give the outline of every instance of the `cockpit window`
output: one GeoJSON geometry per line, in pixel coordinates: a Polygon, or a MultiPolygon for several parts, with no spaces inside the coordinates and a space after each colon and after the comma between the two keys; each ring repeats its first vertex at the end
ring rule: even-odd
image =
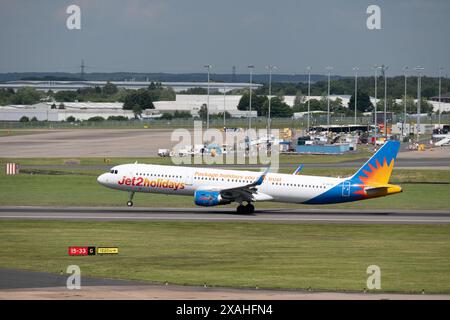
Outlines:
{"type": "Polygon", "coordinates": [[[118,174],[118,170],[114,170],[116,171],[113,173],[118,174]]]}
{"type": "Polygon", "coordinates": [[[118,174],[118,170],[110,170],[110,173],[113,174],[118,174]]]}
{"type": "Polygon", "coordinates": [[[110,173],[114,174],[114,170],[110,170],[110,173]]]}

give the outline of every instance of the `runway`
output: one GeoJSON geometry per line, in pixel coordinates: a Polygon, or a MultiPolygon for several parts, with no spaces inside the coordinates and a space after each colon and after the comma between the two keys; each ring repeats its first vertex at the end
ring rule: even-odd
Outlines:
{"type": "Polygon", "coordinates": [[[450,211],[399,210],[369,210],[325,209],[257,209],[254,215],[237,215],[234,208],[154,208],[80,207],[0,207],[0,220],[57,220],[80,221],[180,221],[203,222],[239,222],[278,223],[323,223],[358,224],[450,224],[450,211]]]}

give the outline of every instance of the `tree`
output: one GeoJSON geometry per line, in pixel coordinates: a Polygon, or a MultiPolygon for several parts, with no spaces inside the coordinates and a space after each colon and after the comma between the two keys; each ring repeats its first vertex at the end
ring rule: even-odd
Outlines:
{"type": "Polygon", "coordinates": [[[68,117],[67,117],[66,121],[69,122],[75,122],[76,120],[74,116],[70,116],[68,117]]]}
{"type": "Polygon", "coordinates": [[[99,122],[106,120],[102,117],[100,116],[95,116],[90,118],[89,117],[88,121],[99,122]]]}
{"type": "MultiPolygon", "coordinates": [[[[410,96],[406,96],[406,112],[409,114],[415,113],[414,111],[415,105],[414,98],[410,96]]],[[[405,96],[402,96],[402,106],[404,106],[405,102],[405,96]]]]}
{"type": "Polygon", "coordinates": [[[180,94],[195,95],[203,95],[207,94],[207,89],[202,88],[200,87],[196,87],[194,88],[190,88],[186,90],[180,92],[180,94]]]}
{"type": "Polygon", "coordinates": [[[138,105],[134,105],[132,109],[135,119],[137,119],[141,116],[142,112],[142,110],[140,106],[138,105]]]}
{"type": "Polygon", "coordinates": [[[73,102],[76,100],[81,101],[83,100],[79,98],[77,94],[77,92],[71,91],[58,91],[54,96],[56,101],[65,102],[73,102]]]}
{"type": "Polygon", "coordinates": [[[327,111],[327,102],[326,98],[322,97],[320,100],[314,99],[310,99],[310,111],[327,111]]]}
{"type": "MultiPolygon", "coordinates": [[[[429,104],[425,98],[422,98],[421,101],[421,113],[424,114],[424,113],[431,114],[433,113],[433,106],[430,102],[429,104]]],[[[417,106],[417,103],[416,104],[417,106]]]]}
{"type": "Polygon", "coordinates": [[[306,100],[307,99],[303,96],[301,91],[297,91],[296,96],[295,95],[294,101],[293,108],[302,109],[304,107],[306,100]]]}
{"type": "MultiPolygon", "coordinates": [[[[225,117],[226,119],[230,119],[231,118],[231,114],[229,112],[225,111],[225,117]]],[[[222,112],[220,113],[218,113],[217,118],[222,119],[223,119],[224,113],[222,112]]]]}
{"type": "Polygon", "coordinates": [[[330,112],[334,112],[341,109],[343,107],[342,104],[342,99],[338,97],[339,98],[337,98],[333,100],[330,99],[330,112]]]}
{"type": "Polygon", "coordinates": [[[15,94],[14,89],[13,91],[10,87],[9,89],[0,89],[0,105],[4,105],[11,104],[12,98],[15,94]]]}
{"type": "Polygon", "coordinates": [[[36,116],[33,116],[30,121],[33,122],[37,122],[38,120],[36,116]]]}
{"type": "Polygon", "coordinates": [[[206,104],[203,104],[200,108],[200,109],[198,113],[198,114],[200,118],[200,119],[205,120],[207,119],[207,108],[206,104]]]}
{"type": "Polygon", "coordinates": [[[163,113],[160,119],[171,120],[172,120],[173,117],[172,114],[168,113],[163,113]]]}
{"type": "MultiPolygon", "coordinates": [[[[293,114],[293,110],[285,103],[278,97],[275,97],[271,98],[271,117],[291,117],[293,114]]],[[[263,116],[268,116],[268,108],[269,100],[267,100],[264,104],[262,109],[261,112],[263,116]]]]}
{"type": "Polygon", "coordinates": [[[192,118],[192,114],[188,111],[177,111],[179,110],[175,111],[173,117],[176,118],[182,118],[187,119],[192,118]]]}
{"type": "MultiPolygon", "coordinates": [[[[252,94],[252,111],[257,111],[257,115],[262,115],[262,108],[264,104],[269,99],[265,96],[262,96],[254,94],[252,94]]],[[[249,94],[248,92],[244,94],[243,94],[237,106],[238,110],[242,110],[246,111],[249,110],[249,94]]]]}
{"type": "MultiPolygon", "coordinates": [[[[370,97],[366,92],[359,90],[357,92],[357,111],[362,112],[368,112],[372,111],[374,107],[370,100],[370,97]]],[[[355,99],[354,95],[352,95],[348,104],[349,109],[354,111],[355,103],[355,99]]]]}
{"type": "Polygon", "coordinates": [[[123,109],[128,110],[133,110],[134,107],[137,106],[142,110],[149,109],[154,109],[153,100],[152,96],[149,90],[145,89],[139,89],[134,91],[130,91],[125,97],[124,102],[123,109]]]}
{"type": "Polygon", "coordinates": [[[12,101],[10,101],[14,104],[18,104],[29,105],[39,102],[42,96],[40,92],[39,93],[36,89],[29,87],[24,87],[19,89],[18,89],[16,93],[12,96],[12,101]]]}
{"type": "Polygon", "coordinates": [[[106,119],[108,120],[113,121],[125,121],[129,120],[129,118],[124,116],[118,115],[120,116],[110,116],[106,119]]]}
{"type": "Polygon", "coordinates": [[[109,96],[116,94],[118,91],[118,89],[116,85],[109,82],[107,82],[105,86],[102,89],[104,95],[109,96]]]}
{"type": "Polygon", "coordinates": [[[22,116],[19,121],[22,122],[29,122],[29,118],[26,116],[22,116]]]}
{"type": "MultiPolygon", "coordinates": [[[[397,104],[394,98],[388,97],[386,101],[386,112],[398,113],[402,113],[403,108],[402,106],[397,104]]],[[[383,113],[384,111],[384,99],[380,99],[377,104],[377,113],[383,113]]]]}

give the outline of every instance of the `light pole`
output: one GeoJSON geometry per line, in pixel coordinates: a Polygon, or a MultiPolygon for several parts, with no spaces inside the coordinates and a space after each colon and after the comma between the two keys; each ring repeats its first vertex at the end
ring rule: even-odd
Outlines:
{"type": "Polygon", "coordinates": [[[356,126],[357,122],[357,75],[359,69],[358,67],[354,67],[353,69],[355,72],[355,88],[354,105],[355,103],[354,112],[354,123],[356,126]]]}
{"type": "Polygon", "coordinates": [[[386,141],[387,139],[387,81],[386,70],[389,68],[383,64],[382,67],[383,72],[384,76],[384,134],[386,141]]]}
{"type": "Polygon", "coordinates": [[[418,99],[417,106],[417,142],[419,142],[420,136],[420,123],[421,103],[421,80],[422,70],[424,70],[424,68],[420,66],[418,66],[414,68],[417,72],[418,70],[418,79],[417,86],[418,84],[417,91],[418,89],[417,95],[418,99]]]}
{"type": "Polygon", "coordinates": [[[269,140],[270,129],[271,127],[271,88],[272,74],[272,70],[277,68],[277,67],[273,65],[270,65],[266,67],[269,71],[269,91],[268,110],[268,117],[267,132],[267,136],[269,140]]]}
{"type": "Polygon", "coordinates": [[[254,66],[255,65],[249,65],[248,67],[250,70],[250,78],[249,95],[249,113],[248,117],[249,125],[249,130],[251,130],[251,121],[252,103],[252,73],[254,66]]]}
{"type": "Polygon", "coordinates": [[[439,67],[439,96],[438,113],[438,129],[440,132],[441,124],[441,80],[443,67],[439,67]]]}
{"type": "Polygon", "coordinates": [[[382,69],[382,67],[383,66],[375,65],[372,67],[375,71],[375,77],[374,79],[375,85],[374,100],[375,98],[374,111],[374,117],[375,135],[375,141],[377,138],[378,132],[377,105],[377,88],[378,72],[377,74],[378,69],[382,69]]]}
{"type": "Polygon", "coordinates": [[[308,99],[307,103],[308,107],[307,112],[308,110],[307,117],[307,133],[309,133],[310,129],[310,94],[311,76],[311,66],[309,66],[306,68],[308,72],[308,99]]]}
{"type": "Polygon", "coordinates": [[[207,92],[207,129],[209,129],[209,103],[210,85],[210,70],[212,66],[210,65],[205,65],[204,67],[208,69],[208,75],[207,92]]]}
{"type": "Polygon", "coordinates": [[[329,66],[328,66],[325,68],[328,72],[328,82],[327,99],[327,130],[329,133],[330,117],[330,82],[331,70],[333,70],[333,67],[329,66]]]}
{"type": "Polygon", "coordinates": [[[377,80],[378,76],[377,72],[380,67],[381,66],[375,65],[372,67],[375,71],[374,82],[374,101],[375,99],[374,108],[374,124],[375,136],[375,140],[377,137],[377,133],[378,129],[377,122],[377,80]]]}
{"type": "Polygon", "coordinates": [[[226,113],[226,88],[224,83],[224,92],[223,109],[223,125],[225,130],[226,124],[226,115],[225,117],[226,113]]]}
{"type": "Polygon", "coordinates": [[[407,74],[408,66],[406,66],[402,69],[404,69],[404,118],[402,128],[402,138],[404,135],[404,128],[406,125],[407,107],[407,74]]]}

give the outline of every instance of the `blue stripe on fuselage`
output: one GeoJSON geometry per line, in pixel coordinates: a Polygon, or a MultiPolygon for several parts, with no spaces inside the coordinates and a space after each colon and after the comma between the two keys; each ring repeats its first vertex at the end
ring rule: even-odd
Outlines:
{"type": "Polygon", "coordinates": [[[341,203],[355,201],[364,199],[364,197],[358,194],[353,194],[353,192],[357,186],[350,180],[345,180],[330,189],[319,195],[302,203],[307,204],[324,204],[341,203]],[[344,186],[345,188],[349,187],[349,190],[344,190],[344,186]]]}

